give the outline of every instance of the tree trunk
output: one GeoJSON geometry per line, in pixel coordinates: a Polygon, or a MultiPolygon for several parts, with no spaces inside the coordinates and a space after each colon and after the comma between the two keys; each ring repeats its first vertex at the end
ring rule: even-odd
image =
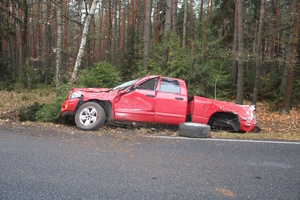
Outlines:
{"type": "Polygon", "coordinates": [[[189,48],[192,49],[194,48],[192,48],[193,34],[193,0],[190,0],[190,13],[189,28],[189,48]]]}
{"type": "Polygon", "coordinates": [[[78,21],[77,32],[78,30],[77,39],[78,37],[77,41],[77,45],[79,48],[80,44],[80,40],[81,26],[81,0],[78,0],[77,3],[78,7],[78,11],[77,18],[78,21]]]}
{"type": "Polygon", "coordinates": [[[276,14],[276,20],[275,25],[276,23],[276,29],[275,31],[277,32],[276,37],[275,47],[276,57],[279,57],[280,47],[280,40],[279,42],[280,36],[278,35],[280,35],[279,31],[280,15],[280,0],[276,0],[275,4],[276,14]],[[277,48],[276,46],[277,43],[277,48]]]}
{"type": "Polygon", "coordinates": [[[51,49],[51,12],[51,4],[50,0],[47,0],[46,4],[45,5],[47,11],[46,12],[46,18],[45,35],[45,50],[44,54],[45,58],[44,69],[44,79],[46,84],[48,84],[49,78],[49,74],[48,74],[50,66],[51,66],[51,54],[52,56],[51,49]]]}
{"type": "Polygon", "coordinates": [[[164,31],[164,35],[166,35],[171,29],[171,12],[172,0],[167,0],[166,5],[166,11],[165,20],[164,31]]]}
{"type": "MultiPolygon", "coordinates": [[[[19,54],[19,60],[20,60],[18,68],[19,68],[19,74],[22,74],[23,72],[23,57],[22,52],[23,54],[22,47],[22,25],[20,25],[18,29],[19,35],[17,45],[18,49],[17,47],[19,54]]],[[[22,11],[20,7],[18,10],[18,18],[21,19],[22,19],[23,15],[22,17],[22,11]]]]}
{"type": "Polygon", "coordinates": [[[111,6],[111,0],[108,0],[107,3],[108,12],[107,27],[107,35],[106,33],[107,39],[107,57],[110,63],[111,63],[112,59],[112,54],[111,56],[112,50],[112,40],[111,42],[112,36],[112,14],[111,9],[112,11],[111,6]]]}
{"type": "Polygon", "coordinates": [[[243,52],[244,48],[243,29],[243,0],[238,0],[238,43],[238,64],[237,83],[237,90],[236,103],[241,105],[243,104],[244,96],[244,67],[243,52]]]}
{"type": "Polygon", "coordinates": [[[258,34],[256,46],[256,67],[255,80],[253,94],[252,101],[252,105],[256,105],[257,101],[258,91],[260,75],[261,68],[262,62],[262,33],[264,24],[265,16],[266,0],[261,0],[261,5],[260,16],[258,34]]]}
{"type": "Polygon", "coordinates": [[[75,81],[77,77],[77,72],[79,67],[80,67],[82,60],[83,57],[85,52],[86,42],[88,35],[91,22],[92,17],[95,13],[96,8],[99,1],[100,0],[93,0],[93,2],[85,22],[83,31],[81,43],[78,53],[74,68],[72,76],[71,84],[73,84],[75,81]]]}
{"type": "Polygon", "coordinates": [[[23,18],[22,27],[22,54],[23,58],[22,61],[23,61],[22,65],[24,68],[25,73],[27,81],[27,87],[30,91],[32,89],[32,85],[31,81],[29,65],[27,55],[28,49],[28,39],[27,35],[28,27],[28,14],[29,6],[27,0],[23,0],[22,3],[22,9],[24,14],[23,18]]]}
{"type": "Polygon", "coordinates": [[[299,34],[300,18],[299,14],[300,10],[300,2],[297,0],[293,0],[293,2],[291,6],[291,14],[292,20],[294,23],[294,27],[291,28],[290,33],[289,41],[290,47],[290,52],[286,55],[290,56],[287,62],[288,66],[287,82],[286,84],[283,102],[282,107],[282,113],[285,114],[289,112],[291,98],[293,86],[293,83],[295,71],[297,60],[297,53],[299,56],[299,52],[297,52],[298,45],[299,41],[299,34]]]}
{"type": "Polygon", "coordinates": [[[177,5],[178,1],[177,3],[178,0],[173,0],[172,15],[172,29],[174,34],[177,35],[177,5]]]}
{"type": "Polygon", "coordinates": [[[143,65],[146,70],[147,70],[148,66],[147,61],[148,55],[149,57],[150,47],[150,43],[151,25],[151,0],[145,0],[145,16],[144,33],[144,56],[143,65]]]}
{"type": "Polygon", "coordinates": [[[185,7],[184,14],[183,29],[183,33],[182,44],[182,48],[185,48],[185,44],[186,32],[187,15],[188,0],[185,0],[185,7]]]}
{"type": "Polygon", "coordinates": [[[114,0],[113,3],[113,36],[112,41],[113,39],[113,46],[112,44],[113,48],[112,53],[113,54],[112,59],[112,65],[115,65],[117,58],[117,50],[116,52],[117,44],[117,0],[114,0]]]}
{"type": "MultiPolygon", "coordinates": [[[[11,60],[11,75],[15,74],[14,75],[14,80],[17,80],[18,74],[17,62],[16,57],[17,56],[16,49],[16,33],[17,31],[16,26],[14,23],[11,28],[10,26],[10,29],[12,29],[13,33],[9,35],[10,44],[11,60]],[[14,70],[14,74],[13,72],[14,70]]],[[[11,2],[12,11],[12,15],[15,15],[14,2],[11,2]]],[[[0,56],[2,56],[1,53],[0,56]]]]}
{"type": "Polygon", "coordinates": [[[123,17],[122,14],[121,9],[121,5],[122,1],[120,0],[119,1],[119,8],[118,17],[119,15],[118,22],[118,40],[117,38],[118,42],[118,46],[117,44],[118,52],[117,51],[118,55],[119,57],[121,54],[121,46],[122,48],[121,43],[122,45],[121,38],[121,21],[123,17]]]}
{"type": "Polygon", "coordinates": [[[198,35],[200,41],[201,38],[201,28],[202,22],[203,8],[203,0],[201,0],[200,8],[199,17],[199,37],[198,35]]]}
{"type": "Polygon", "coordinates": [[[56,83],[56,92],[58,96],[58,90],[60,85],[61,77],[62,59],[62,54],[63,38],[62,40],[63,34],[63,21],[62,17],[63,5],[63,0],[58,0],[57,3],[57,39],[56,58],[56,77],[55,75],[56,83]]]}
{"type": "Polygon", "coordinates": [[[238,9],[237,2],[239,0],[235,0],[235,13],[234,30],[234,39],[232,55],[232,74],[234,79],[234,83],[236,83],[236,77],[237,67],[236,68],[237,61],[236,63],[237,59],[237,50],[238,34],[238,18],[237,7],[238,9]]]}
{"type": "Polygon", "coordinates": [[[101,6],[101,8],[99,12],[99,22],[100,20],[99,25],[99,60],[100,62],[103,58],[103,46],[102,48],[103,44],[102,46],[103,42],[103,23],[104,19],[103,15],[104,11],[104,1],[102,1],[101,6]]]}
{"type": "MultiPolygon", "coordinates": [[[[167,0],[166,7],[165,23],[164,28],[164,36],[165,38],[170,31],[171,29],[171,17],[172,11],[171,13],[172,4],[172,0],[167,0]]],[[[162,57],[162,67],[165,72],[165,75],[167,75],[167,66],[169,55],[169,47],[167,47],[163,56],[162,57]]]]}
{"type": "MultiPolygon", "coordinates": [[[[72,48],[68,48],[68,25],[69,27],[68,21],[65,17],[64,19],[64,40],[63,45],[64,43],[63,48],[63,61],[62,65],[63,71],[61,72],[65,72],[67,68],[67,64],[68,56],[69,56],[71,52],[70,49],[72,48]]],[[[64,15],[67,16],[69,12],[70,9],[68,5],[69,1],[70,0],[63,0],[65,1],[64,8],[64,15]]],[[[71,32],[70,35],[72,35],[71,32]]]]}
{"type": "MultiPolygon", "coordinates": [[[[205,36],[204,49],[206,49],[208,40],[208,34],[209,26],[210,12],[209,8],[210,8],[209,4],[210,0],[208,0],[207,10],[206,23],[206,29],[205,36]]],[[[205,51],[203,54],[203,58],[205,59],[206,55],[205,51]]]]}

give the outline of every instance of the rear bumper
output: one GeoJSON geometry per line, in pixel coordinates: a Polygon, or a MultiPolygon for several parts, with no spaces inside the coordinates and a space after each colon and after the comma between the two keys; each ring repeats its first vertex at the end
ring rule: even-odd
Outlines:
{"type": "Polygon", "coordinates": [[[241,124],[240,131],[249,132],[251,132],[254,128],[256,124],[257,120],[257,116],[255,115],[253,115],[253,118],[249,120],[245,121],[241,119],[240,120],[241,124]]]}

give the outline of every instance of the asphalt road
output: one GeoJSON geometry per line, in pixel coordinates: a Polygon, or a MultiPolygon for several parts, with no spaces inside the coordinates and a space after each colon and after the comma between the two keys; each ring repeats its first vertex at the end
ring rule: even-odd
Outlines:
{"type": "Polygon", "coordinates": [[[25,126],[12,124],[8,125],[1,124],[0,129],[0,199],[131,199],[287,199],[300,199],[300,143],[259,143],[232,141],[206,140],[196,140],[173,138],[155,138],[124,129],[111,129],[93,133],[79,131],[74,128],[66,129],[25,126]]]}

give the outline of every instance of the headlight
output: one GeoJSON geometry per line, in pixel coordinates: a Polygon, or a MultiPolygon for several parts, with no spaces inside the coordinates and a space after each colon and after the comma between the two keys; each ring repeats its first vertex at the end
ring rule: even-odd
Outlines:
{"type": "Polygon", "coordinates": [[[80,98],[82,94],[81,93],[80,91],[76,91],[78,92],[73,92],[71,95],[70,99],[79,98],[80,98]]]}

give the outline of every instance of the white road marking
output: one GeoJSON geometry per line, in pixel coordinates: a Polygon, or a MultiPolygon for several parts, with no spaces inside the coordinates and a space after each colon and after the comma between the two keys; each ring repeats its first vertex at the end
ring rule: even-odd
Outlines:
{"type": "Polygon", "coordinates": [[[278,144],[293,144],[300,145],[300,142],[296,142],[282,141],[276,141],[258,140],[253,140],[235,139],[222,139],[204,138],[194,138],[182,137],[164,136],[148,136],[146,137],[154,138],[171,139],[191,140],[211,141],[218,141],[233,142],[237,142],[254,143],[261,143],[278,144]]]}

